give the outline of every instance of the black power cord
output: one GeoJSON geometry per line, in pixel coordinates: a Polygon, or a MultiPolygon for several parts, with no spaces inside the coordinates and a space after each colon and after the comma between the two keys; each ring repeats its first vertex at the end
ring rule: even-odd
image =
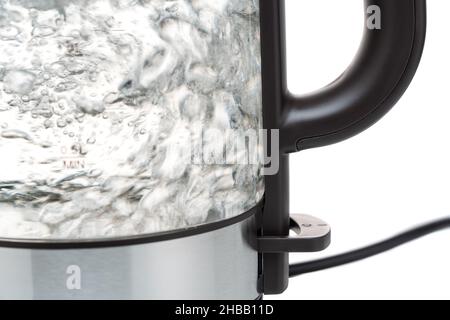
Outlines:
{"type": "Polygon", "coordinates": [[[346,253],[330,257],[308,262],[290,265],[290,278],[304,274],[315,272],[340,266],[363,260],[391,250],[410,242],[423,237],[450,227],[450,217],[449,217],[416,228],[389,239],[367,247],[346,253]]]}

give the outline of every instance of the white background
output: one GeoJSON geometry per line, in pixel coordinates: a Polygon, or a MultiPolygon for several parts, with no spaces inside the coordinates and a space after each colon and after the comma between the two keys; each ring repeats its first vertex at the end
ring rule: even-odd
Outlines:
{"type": "MultiPolygon", "coordinates": [[[[450,214],[450,27],[449,23],[450,1],[428,0],[428,36],[423,60],[415,80],[402,100],[387,117],[369,130],[355,138],[334,146],[308,151],[291,156],[291,207],[293,212],[309,213],[325,219],[333,226],[333,244],[325,253],[292,255],[291,262],[303,261],[346,251],[383,239],[416,225],[450,214]]],[[[272,299],[450,299],[450,230],[432,236],[378,257],[352,265],[292,279],[287,292],[281,296],[265,297],[272,299]]],[[[288,76],[290,90],[296,93],[308,92],[323,86],[338,76],[350,62],[358,47],[363,31],[363,0],[287,0],[288,56],[288,76]]]]}

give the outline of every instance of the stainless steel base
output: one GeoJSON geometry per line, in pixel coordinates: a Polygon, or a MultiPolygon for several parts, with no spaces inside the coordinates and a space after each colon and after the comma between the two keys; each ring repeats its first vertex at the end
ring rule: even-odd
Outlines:
{"type": "Polygon", "coordinates": [[[258,254],[249,243],[249,236],[254,233],[251,229],[254,217],[238,223],[212,232],[166,241],[115,247],[84,249],[52,249],[0,248],[0,299],[177,299],[257,299],[260,295],[257,288],[258,276],[258,254]]]}

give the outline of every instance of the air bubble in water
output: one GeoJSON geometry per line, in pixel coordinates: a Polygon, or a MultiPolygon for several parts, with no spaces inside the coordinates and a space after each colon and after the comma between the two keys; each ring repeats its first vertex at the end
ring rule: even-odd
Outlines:
{"type": "Polygon", "coordinates": [[[80,151],[79,151],[81,155],[87,155],[88,153],[87,147],[83,145],[80,146],[80,151]]]}
{"type": "Polygon", "coordinates": [[[67,126],[67,123],[65,119],[63,118],[59,118],[57,121],[57,125],[59,128],[63,128],[67,126]]]}
{"type": "Polygon", "coordinates": [[[49,141],[45,141],[41,143],[41,146],[44,148],[51,148],[53,144],[49,141]]]}
{"type": "Polygon", "coordinates": [[[81,145],[78,143],[76,143],[72,145],[71,150],[75,152],[79,153],[81,149],[81,145]]]}
{"type": "Polygon", "coordinates": [[[29,134],[23,131],[19,130],[6,130],[1,133],[1,135],[2,137],[8,139],[22,139],[30,141],[32,140],[29,134]]]}
{"type": "Polygon", "coordinates": [[[47,129],[52,127],[53,126],[53,122],[50,120],[46,120],[44,123],[44,127],[47,128],[47,129]]]}
{"type": "Polygon", "coordinates": [[[102,103],[92,100],[86,98],[81,96],[76,96],[78,97],[73,98],[73,100],[76,104],[79,110],[83,112],[84,113],[94,116],[104,112],[105,108],[102,103]]]}
{"type": "Polygon", "coordinates": [[[93,178],[97,178],[103,174],[103,171],[99,169],[94,169],[90,171],[89,170],[88,177],[93,178]]]}
{"type": "Polygon", "coordinates": [[[11,70],[6,72],[6,74],[3,80],[5,90],[14,93],[25,95],[31,92],[32,88],[33,88],[36,77],[33,73],[25,70],[11,70]]]}

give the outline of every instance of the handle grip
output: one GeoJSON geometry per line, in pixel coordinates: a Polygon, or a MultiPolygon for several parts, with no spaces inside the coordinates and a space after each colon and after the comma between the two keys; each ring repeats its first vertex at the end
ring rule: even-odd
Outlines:
{"type": "Polygon", "coordinates": [[[297,97],[289,93],[284,82],[284,100],[280,126],[281,130],[280,134],[283,151],[289,153],[310,148],[324,146],[344,140],[358,134],[371,126],[386,114],[400,98],[406,90],[411,82],[419,65],[424,46],[426,30],[426,0],[365,0],[365,6],[368,10],[369,18],[380,19],[378,27],[373,29],[366,28],[364,38],[359,51],[351,66],[333,83],[315,93],[305,96],[297,97]]]}

